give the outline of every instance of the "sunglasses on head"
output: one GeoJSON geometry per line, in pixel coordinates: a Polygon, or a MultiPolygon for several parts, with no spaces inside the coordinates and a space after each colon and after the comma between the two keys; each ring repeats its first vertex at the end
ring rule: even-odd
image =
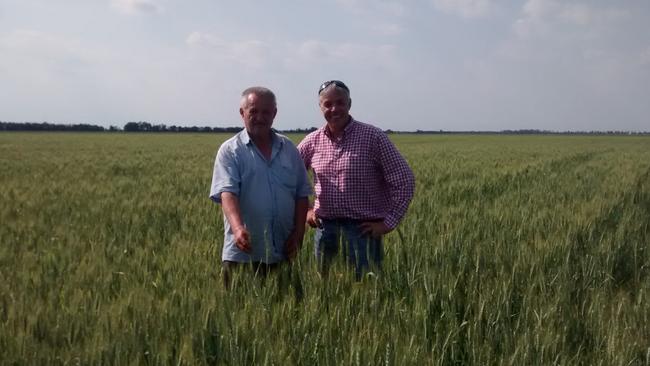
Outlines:
{"type": "Polygon", "coordinates": [[[342,81],[336,80],[329,80],[331,81],[327,81],[322,84],[321,85],[318,91],[319,96],[320,95],[324,89],[328,87],[333,84],[337,87],[341,88],[345,90],[349,93],[349,89],[342,81]]]}

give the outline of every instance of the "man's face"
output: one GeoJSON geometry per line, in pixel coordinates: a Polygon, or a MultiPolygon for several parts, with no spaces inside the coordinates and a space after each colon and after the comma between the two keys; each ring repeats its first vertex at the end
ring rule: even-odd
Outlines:
{"type": "Polygon", "coordinates": [[[319,97],[319,105],[322,113],[325,119],[328,123],[342,126],[346,124],[349,119],[349,112],[351,105],[351,100],[346,92],[337,88],[331,88],[323,90],[319,97]]]}
{"type": "Polygon", "coordinates": [[[240,109],[240,113],[246,129],[251,137],[263,136],[270,133],[270,131],[277,109],[271,97],[259,96],[255,94],[249,94],[240,109]]]}

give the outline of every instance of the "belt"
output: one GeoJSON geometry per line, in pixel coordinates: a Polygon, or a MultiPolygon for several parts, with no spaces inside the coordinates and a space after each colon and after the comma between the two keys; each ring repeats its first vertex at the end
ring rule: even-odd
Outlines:
{"type": "Polygon", "coordinates": [[[331,223],[340,224],[359,224],[365,222],[379,222],[384,220],[382,219],[361,219],[341,218],[320,218],[322,221],[331,223]]]}

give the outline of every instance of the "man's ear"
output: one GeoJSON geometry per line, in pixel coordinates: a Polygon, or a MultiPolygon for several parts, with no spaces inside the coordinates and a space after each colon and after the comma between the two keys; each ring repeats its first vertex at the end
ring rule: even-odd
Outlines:
{"type": "Polygon", "coordinates": [[[239,110],[240,116],[244,117],[244,112],[243,108],[240,108],[239,110]]]}

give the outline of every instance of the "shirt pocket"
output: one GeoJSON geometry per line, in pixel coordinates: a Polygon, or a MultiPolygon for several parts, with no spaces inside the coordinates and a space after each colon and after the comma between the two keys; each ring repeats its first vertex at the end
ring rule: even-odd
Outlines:
{"type": "Polygon", "coordinates": [[[280,160],[278,165],[274,171],[274,175],[278,182],[286,189],[295,194],[297,187],[297,173],[292,161],[288,157],[284,156],[280,160]]]}

